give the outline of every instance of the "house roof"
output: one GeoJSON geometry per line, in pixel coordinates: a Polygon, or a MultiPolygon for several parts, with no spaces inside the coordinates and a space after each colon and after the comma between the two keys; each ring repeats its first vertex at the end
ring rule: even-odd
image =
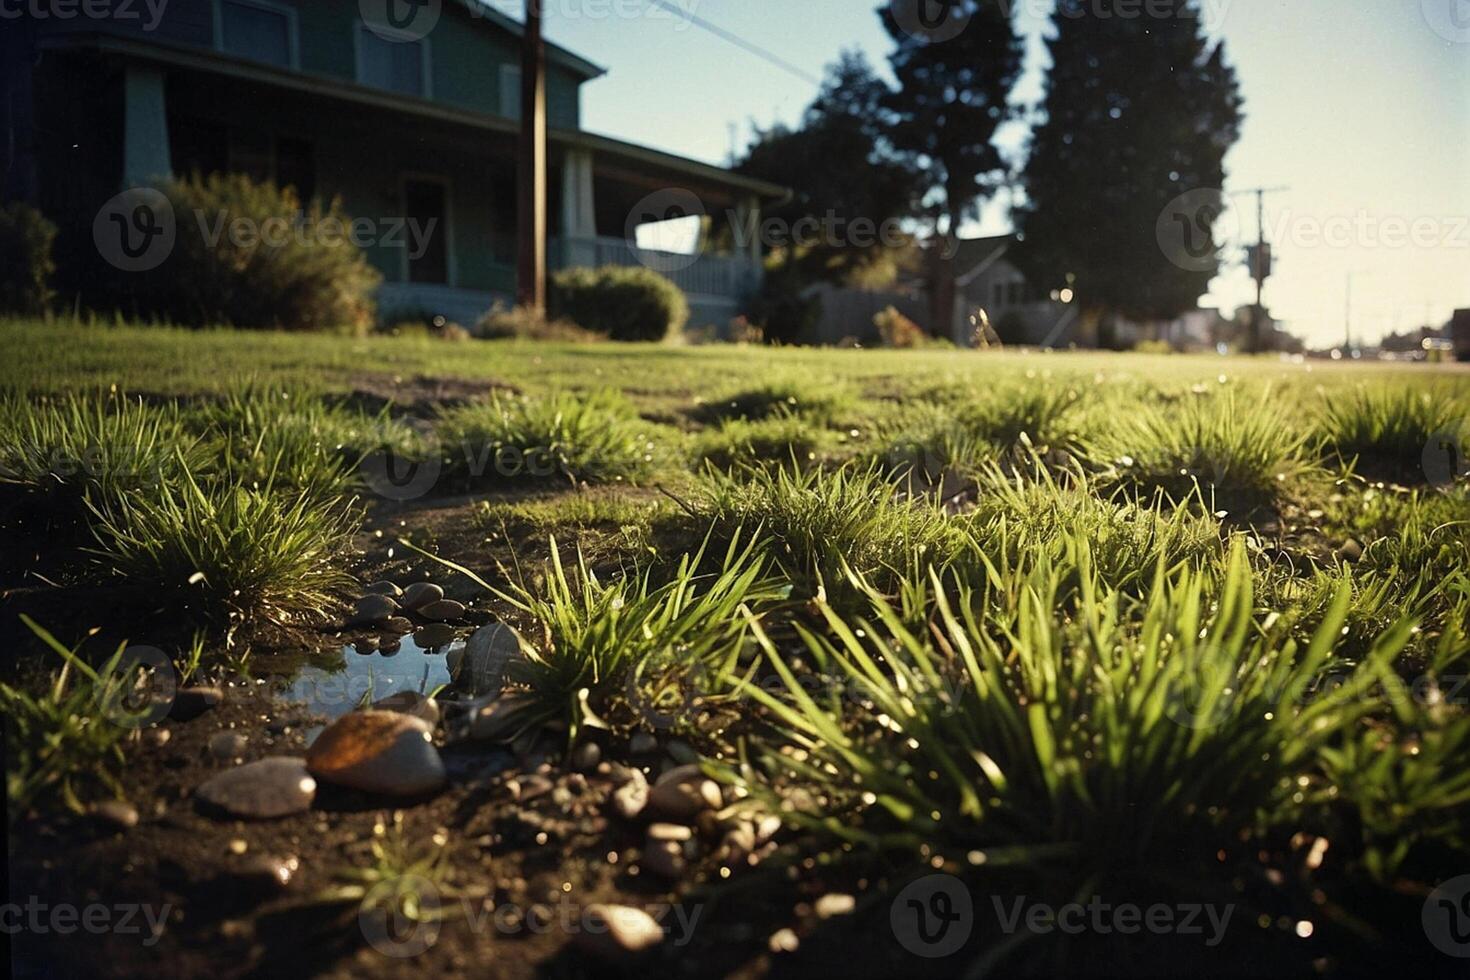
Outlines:
{"type": "MultiPolygon", "coordinates": [[[[518,38],[524,36],[524,24],[499,10],[486,0],[453,0],[461,7],[469,11],[473,18],[482,18],[509,32],[518,38]]],[[[563,47],[548,41],[545,44],[548,58],[589,80],[607,74],[607,69],[563,47]]]]}
{"type": "Polygon", "coordinates": [[[1004,257],[1016,240],[1013,234],[959,240],[953,261],[956,272],[956,283],[961,289],[1004,257]]]}

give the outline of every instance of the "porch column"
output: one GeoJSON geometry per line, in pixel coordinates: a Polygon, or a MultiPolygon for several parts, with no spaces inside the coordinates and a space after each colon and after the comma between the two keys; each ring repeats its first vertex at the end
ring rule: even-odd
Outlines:
{"type": "Polygon", "coordinates": [[[153,180],[172,176],[165,98],[165,76],[159,68],[130,65],[125,70],[125,85],[123,182],[125,187],[139,186],[153,180]]]}
{"type": "Polygon", "coordinates": [[[562,219],[563,255],[568,266],[594,266],[597,260],[595,208],[593,185],[593,162],[591,151],[568,148],[563,165],[563,214],[562,219]]]}
{"type": "Polygon", "coordinates": [[[742,251],[749,266],[749,283],[747,288],[756,289],[760,287],[764,275],[763,256],[760,228],[762,218],[759,198],[752,196],[742,200],[737,204],[735,212],[736,227],[735,232],[735,244],[739,255],[742,251]]]}

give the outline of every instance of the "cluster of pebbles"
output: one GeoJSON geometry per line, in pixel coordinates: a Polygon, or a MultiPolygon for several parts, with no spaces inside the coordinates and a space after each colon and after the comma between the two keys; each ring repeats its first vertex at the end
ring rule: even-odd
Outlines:
{"type": "Polygon", "coordinates": [[[457,634],[454,624],[461,622],[468,610],[462,602],[446,598],[443,588],[433,582],[416,582],[404,588],[385,580],[368,585],[364,594],[355,600],[345,623],[346,628],[375,628],[383,635],[375,644],[387,653],[397,648],[403,636],[411,634],[420,647],[431,649],[447,645],[457,634]]]}
{"type": "MultiPolygon", "coordinates": [[[[711,860],[730,868],[757,863],[773,851],[781,820],[774,815],[752,816],[730,792],[705,776],[694,748],[677,738],[664,743],[646,732],[605,744],[621,749],[626,763],[604,759],[604,744],[584,740],[565,753],[565,732],[529,725],[535,705],[526,693],[506,686],[516,660],[524,655],[519,636],[507,625],[491,622],[448,653],[454,681],[451,698],[442,702],[412,691],[400,691],[340,717],[323,729],[301,758],[274,754],[248,762],[249,739],[230,729],[210,738],[209,755],[229,765],[197,786],[194,797],[205,814],[236,820],[270,820],[310,811],[322,786],[399,806],[430,800],[451,782],[462,782],[459,763],[475,756],[476,745],[510,747],[519,763],[493,782],[516,804],[519,819],[547,824],[577,813],[593,813],[595,828],[616,821],[642,838],[642,848],[632,857],[645,872],[674,884],[711,860]],[[456,742],[454,777],[441,754],[441,746],[456,742]]],[[[372,586],[354,604],[349,624],[405,633],[417,625],[409,617],[452,630],[466,609],[431,582],[416,583],[402,590],[385,581],[372,586]]],[[[661,943],[664,931],[643,910],[629,906],[605,905],[590,909],[608,928],[579,934],[577,942],[599,955],[629,955],[661,943]]],[[[180,690],[172,717],[179,721],[196,717],[220,703],[224,691],[212,687],[180,690]]],[[[136,822],[136,814],[96,813],[122,830],[136,822]]]]}

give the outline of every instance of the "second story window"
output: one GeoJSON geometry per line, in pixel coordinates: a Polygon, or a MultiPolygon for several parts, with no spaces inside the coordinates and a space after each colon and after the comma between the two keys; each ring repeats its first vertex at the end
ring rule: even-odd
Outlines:
{"type": "Polygon", "coordinates": [[[285,68],[296,67],[295,9],[261,0],[218,0],[218,46],[225,52],[285,68]]]}
{"type": "Polygon", "coordinates": [[[358,39],[358,80],[363,84],[404,94],[429,97],[428,54],[427,41],[419,39],[390,40],[359,24],[358,39]]]}

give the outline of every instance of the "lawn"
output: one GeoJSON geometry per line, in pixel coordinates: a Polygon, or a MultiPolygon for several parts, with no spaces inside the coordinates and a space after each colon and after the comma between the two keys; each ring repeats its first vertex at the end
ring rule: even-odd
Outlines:
{"type": "Polygon", "coordinates": [[[835,350],[463,342],[0,322],[0,517],[14,562],[1,575],[3,613],[12,893],[173,909],[147,945],[121,935],[26,936],[21,960],[118,975],[401,970],[403,953],[432,974],[582,975],[607,956],[626,969],[726,973],[897,975],[1164,975],[1445,974],[1458,966],[1424,915],[1469,889],[1470,623],[1470,375],[1456,367],[1084,353],[835,350]],[[366,776],[332,768],[312,740],[388,694],[424,713],[429,694],[432,747],[393,755],[366,776]],[[211,782],[268,756],[306,757],[316,795],[270,819],[243,820],[211,782]],[[607,905],[652,910],[663,933],[641,954],[587,935],[607,905]],[[442,767],[434,790],[398,793],[390,784],[413,767],[442,767]],[[443,589],[442,604],[418,606],[403,587],[443,589]],[[940,950],[923,916],[957,923],[940,950]],[[1059,927],[1080,906],[1091,927],[1059,927]],[[167,674],[167,705],[148,700],[167,674]]]}

